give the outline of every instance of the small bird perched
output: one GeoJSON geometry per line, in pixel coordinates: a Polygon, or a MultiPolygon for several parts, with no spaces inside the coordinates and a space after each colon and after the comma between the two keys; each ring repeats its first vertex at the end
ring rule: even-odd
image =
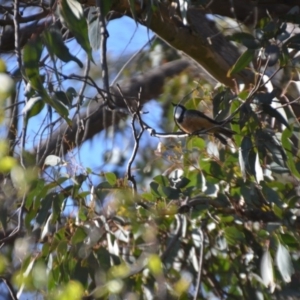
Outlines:
{"type": "Polygon", "coordinates": [[[207,116],[201,112],[197,110],[188,110],[183,106],[172,103],[174,107],[174,119],[179,128],[184,132],[188,134],[196,134],[207,133],[207,134],[211,133],[220,140],[223,144],[227,145],[226,137],[232,139],[232,137],[235,132],[227,128],[223,127],[223,123],[212,119],[207,116]]]}

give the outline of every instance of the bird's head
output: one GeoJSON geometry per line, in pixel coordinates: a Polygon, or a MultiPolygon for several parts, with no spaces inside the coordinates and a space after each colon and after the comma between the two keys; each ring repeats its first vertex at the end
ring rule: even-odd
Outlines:
{"type": "Polygon", "coordinates": [[[178,120],[182,119],[183,115],[186,110],[184,106],[180,105],[179,105],[172,103],[172,104],[174,107],[174,117],[177,121],[178,120]]]}

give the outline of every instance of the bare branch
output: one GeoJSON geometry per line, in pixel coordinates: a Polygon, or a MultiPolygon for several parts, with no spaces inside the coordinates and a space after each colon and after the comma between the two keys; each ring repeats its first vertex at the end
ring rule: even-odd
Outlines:
{"type": "MultiPolygon", "coordinates": [[[[162,66],[149,71],[146,74],[133,78],[128,85],[122,87],[122,92],[126,98],[130,101],[138,98],[138,92],[142,86],[141,99],[141,105],[158,96],[162,93],[166,78],[176,75],[191,66],[190,61],[183,59],[180,60],[173,61],[162,66]]],[[[107,128],[113,124],[113,112],[105,108],[104,100],[99,97],[99,102],[91,102],[89,109],[85,112],[81,112],[80,118],[84,124],[89,123],[89,130],[81,130],[79,133],[79,141],[83,142],[91,138],[96,134],[107,128]],[[106,122],[104,125],[102,116],[105,112],[106,122]]],[[[50,154],[55,154],[60,155],[56,145],[62,145],[62,151],[61,155],[65,154],[71,149],[75,147],[75,140],[76,134],[79,129],[77,124],[74,122],[71,128],[66,125],[66,124],[60,127],[48,140],[44,141],[39,150],[40,155],[44,157],[50,154]]],[[[115,87],[111,87],[111,94],[115,103],[118,108],[126,108],[123,98],[115,87]]],[[[126,115],[120,110],[116,112],[115,122],[119,122],[126,115]]],[[[43,166],[43,161],[39,161],[39,165],[43,166]]]]}

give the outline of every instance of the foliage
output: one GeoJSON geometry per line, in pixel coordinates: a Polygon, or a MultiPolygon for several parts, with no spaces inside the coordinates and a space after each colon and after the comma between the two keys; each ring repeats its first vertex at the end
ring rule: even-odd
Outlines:
{"type": "MultiPolygon", "coordinates": [[[[104,81],[109,81],[105,49],[106,35],[102,16],[109,14],[109,1],[104,1],[103,7],[94,7],[86,15],[80,3],[74,0],[59,0],[59,19],[72,34],[88,56],[84,75],[65,75],[66,69],[60,66],[59,59],[67,64],[74,62],[81,68],[84,64],[70,49],[59,28],[53,25],[40,35],[32,37],[26,44],[20,57],[23,83],[27,88],[24,94],[23,121],[20,140],[13,145],[3,137],[0,141],[0,165],[2,192],[0,200],[0,215],[1,237],[0,268],[1,278],[15,299],[24,291],[37,292],[46,299],[153,299],[200,299],[215,296],[220,299],[270,299],[289,289],[299,294],[299,285],[295,284],[299,270],[299,186],[300,172],[299,141],[299,122],[290,103],[282,104],[278,93],[269,80],[286,67],[297,73],[297,62],[289,49],[300,50],[300,33],[293,35],[287,31],[287,19],[273,21],[270,17],[259,20],[253,34],[241,32],[233,34],[227,38],[247,48],[228,72],[228,76],[252,68],[255,76],[251,87],[233,92],[230,88],[220,85],[214,89],[193,76],[184,74],[172,80],[157,101],[165,107],[162,128],[170,133],[161,133],[147,124],[147,115],[142,106],[142,90],[136,99],[125,96],[120,86],[108,91],[104,81]],[[77,161],[46,152],[33,155],[26,146],[26,131],[28,124],[43,114],[47,114],[48,122],[38,133],[42,140],[44,132],[52,133],[59,123],[66,122],[68,126],[65,132],[80,122],[79,110],[90,105],[84,95],[91,91],[101,96],[106,118],[111,111],[126,110],[128,120],[119,125],[120,145],[130,129],[129,156],[124,154],[111,169],[92,169],[78,165],[77,161]],[[208,132],[187,136],[176,131],[170,102],[183,102],[188,109],[201,109],[235,131],[234,140],[223,146],[208,132]],[[99,88],[89,73],[93,56],[92,48],[102,51],[103,88],[99,88]],[[83,82],[82,88],[77,94],[67,79],[83,82]],[[123,104],[118,107],[117,94],[123,104]],[[267,68],[276,66],[269,75],[267,68]],[[154,143],[158,144],[156,149],[150,149],[154,143]],[[17,152],[14,147],[21,144],[17,152]]],[[[3,84],[0,93],[2,126],[7,127],[3,119],[5,102],[9,97],[13,98],[17,89],[3,67],[0,77],[3,84]]],[[[180,11],[186,25],[188,21],[188,1],[183,1],[180,11]]],[[[156,12],[158,4],[153,0],[146,10],[149,18],[156,12]]],[[[134,1],[130,1],[130,11],[135,21],[139,21],[134,1]]],[[[144,66],[149,67],[152,59],[144,53],[144,66]]],[[[78,132],[75,140],[69,142],[78,145],[82,133],[78,132]]],[[[155,42],[162,47],[167,47],[163,43],[155,42]]]]}

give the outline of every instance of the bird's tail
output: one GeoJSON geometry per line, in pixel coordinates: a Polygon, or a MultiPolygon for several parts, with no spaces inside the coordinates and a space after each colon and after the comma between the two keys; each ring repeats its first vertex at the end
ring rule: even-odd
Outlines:
{"type": "Polygon", "coordinates": [[[237,133],[236,132],[230,129],[223,127],[219,127],[218,130],[215,131],[219,134],[220,134],[224,135],[229,138],[232,138],[233,135],[237,133]]]}
{"type": "Polygon", "coordinates": [[[225,127],[221,127],[221,125],[219,128],[218,126],[214,132],[214,136],[220,140],[222,144],[227,145],[227,138],[232,139],[230,140],[234,141],[233,136],[236,132],[232,130],[225,127]]]}

